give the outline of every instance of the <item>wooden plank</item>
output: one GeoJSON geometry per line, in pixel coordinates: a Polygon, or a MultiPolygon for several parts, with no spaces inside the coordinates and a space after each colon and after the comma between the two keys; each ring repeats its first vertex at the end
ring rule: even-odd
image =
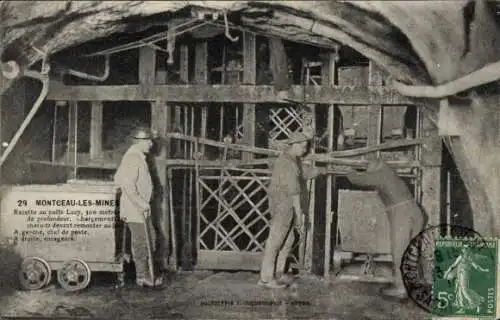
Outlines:
{"type": "Polygon", "coordinates": [[[197,269],[204,269],[235,270],[243,270],[256,271],[260,270],[262,258],[262,252],[244,252],[226,251],[204,250],[200,250],[198,254],[198,262],[196,266],[197,269]]]}
{"type": "MultiPolygon", "coordinates": [[[[336,158],[346,158],[353,157],[382,150],[388,150],[396,148],[418,145],[423,143],[425,139],[409,139],[405,140],[391,141],[376,146],[364,147],[354,149],[330,152],[331,153],[324,153],[312,154],[306,157],[305,160],[312,161],[317,161],[328,162],[337,160],[336,158]]],[[[227,148],[232,150],[256,153],[266,155],[277,156],[281,154],[279,150],[254,147],[238,144],[227,144],[210,139],[191,136],[186,134],[169,132],[166,137],[204,144],[216,147],[227,148]]]]}
{"type": "MultiPolygon", "coordinates": [[[[257,65],[256,58],[256,35],[245,31],[243,34],[243,76],[243,82],[246,84],[256,84],[256,69],[257,65]]],[[[243,104],[243,143],[250,146],[255,146],[255,137],[256,117],[255,104],[243,104]]],[[[242,156],[244,160],[250,160],[254,157],[253,153],[248,153],[244,152],[242,156]]]]}
{"type": "Polygon", "coordinates": [[[102,155],[102,140],[103,118],[103,105],[101,101],[93,101],[91,107],[90,140],[90,159],[94,160],[98,158],[102,155]]]}
{"type": "MultiPolygon", "coordinates": [[[[232,160],[223,163],[219,160],[203,160],[196,162],[195,160],[175,159],[158,159],[156,163],[169,167],[189,169],[197,165],[203,170],[218,169],[222,168],[227,169],[249,167],[260,165],[266,165],[271,166],[274,162],[274,158],[265,158],[250,161],[250,162],[239,160],[232,160]]],[[[347,173],[346,166],[361,168],[365,168],[368,163],[362,160],[336,159],[332,161],[331,169],[332,174],[342,175],[347,173]]],[[[387,164],[396,171],[399,176],[404,177],[411,177],[415,179],[416,175],[411,173],[412,169],[419,166],[418,162],[410,163],[392,162],[388,160],[387,164]]],[[[78,163],[78,168],[93,168],[115,170],[119,164],[113,163],[78,163]]],[[[73,167],[74,163],[62,162],[55,162],[48,161],[27,159],[28,163],[44,165],[54,167],[73,167]]]]}
{"type": "Polygon", "coordinates": [[[366,105],[382,104],[393,105],[414,104],[412,100],[400,95],[391,88],[374,86],[363,87],[345,86],[309,86],[293,85],[288,91],[280,92],[279,98],[273,85],[158,85],[152,86],[150,92],[142,92],[141,86],[135,85],[109,86],[66,86],[56,81],[51,81],[47,100],[62,100],[95,101],[153,101],[158,98],[164,101],[175,102],[211,102],[226,103],[230,102],[239,103],[286,103],[286,99],[303,102],[305,86],[305,95],[308,103],[327,104],[366,105]]]}

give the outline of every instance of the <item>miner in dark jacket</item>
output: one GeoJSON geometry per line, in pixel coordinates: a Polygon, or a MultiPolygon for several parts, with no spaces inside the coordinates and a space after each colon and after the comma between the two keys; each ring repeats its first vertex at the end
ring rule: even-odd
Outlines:
{"type": "Polygon", "coordinates": [[[270,288],[285,288],[287,284],[276,277],[277,273],[285,274],[286,260],[292,248],[295,239],[293,227],[296,225],[300,228],[307,223],[308,195],[306,181],[327,172],[327,168],[316,168],[302,164],[302,157],[306,154],[311,137],[301,132],[295,132],[290,135],[285,151],[275,160],[273,168],[269,190],[269,202],[271,217],[269,235],[265,246],[264,255],[261,268],[259,285],[270,288]]]}

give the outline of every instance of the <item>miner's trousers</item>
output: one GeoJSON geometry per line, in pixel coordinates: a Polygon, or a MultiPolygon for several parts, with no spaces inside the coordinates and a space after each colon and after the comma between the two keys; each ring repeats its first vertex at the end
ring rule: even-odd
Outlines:
{"type": "Polygon", "coordinates": [[[128,226],[131,233],[131,250],[133,260],[135,265],[136,275],[136,279],[144,279],[148,281],[154,281],[153,266],[153,261],[152,244],[153,244],[151,223],[149,223],[150,218],[149,217],[145,223],[132,222],[128,222],[128,226]]]}
{"type": "Polygon", "coordinates": [[[268,282],[276,278],[276,272],[286,273],[286,261],[292,249],[295,239],[294,226],[295,222],[293,209],[288,206],[280,208],[280,205],[276,206],[270,223],[269,235],[265,245],[264,254],[261,268],[260,277],[263,282],[268,282]]]}

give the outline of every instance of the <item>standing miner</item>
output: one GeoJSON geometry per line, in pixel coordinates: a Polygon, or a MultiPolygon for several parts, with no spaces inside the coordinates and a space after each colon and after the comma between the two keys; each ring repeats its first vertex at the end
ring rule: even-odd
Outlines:
{"type": "Polygon", "coordinates": [[[269,200],[270,212],[272,217],[270,225],[269,235],[265,246],[264,255],[261,267],[259,285],[269,288],[282,288],[287,286],[284,276],[277,280],[276,273],[286,275],[286,262],[295,240],[294,225],[301,230],[308,225],[307,207],[309,202],[306,181],[319,175],[328,173],[326,168],[317,168],[306,166],[302,163],[302,157],[306,155],[311,137],[301,132],[293,132],[286,143],[286,149],[276,160],[273,167],[269,192],[269,200]]]}
{"type": "Polygon", "coordinates": [[[160,279],[155,280],[154,272],[152,246],[153,243],[152,238],[151,215],[150,204],[153,188],[152,180],[146,159],[146,155],[150,150],[153,144],[153,135],[149,128],[141,127],[135,130],[132,136],[134,143],[125,153],[114,177],[115,183],[121,190],[120,207],[120,213],[121,217],[127,224],[131,234],[131,249],[136,271],[136,283],[140,286],[149,287],[153,287],[160,284],[160,279]]]}
{"type": "Polygon", "coordinates": [[[373,188],[377,190],[381,200],[386,208],[389,224],[394,281],[389,287],[382,289],[381,294],[387,297],[405,300],[408,296],[403,281],[400,266],[402,257],[412,238],[422,231],[426,223],[427,217],[417,204],[405,182],[395,174],[396,173],[379,158],[370,162],[365,172],[361,172],[351,171],[345,176],[355,185],[373,188]]]}

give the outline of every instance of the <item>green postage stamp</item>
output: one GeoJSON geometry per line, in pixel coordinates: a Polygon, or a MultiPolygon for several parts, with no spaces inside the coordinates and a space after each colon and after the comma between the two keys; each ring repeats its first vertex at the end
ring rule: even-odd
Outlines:
{"type": "Polygon", "coordinates": [[[500,318],[500,303],[497,308],[497,301],[499,300],[498,257],[499,239],[440,238],[435,241],[434,269],[432,295],[432,309],[435,319],[495,319],[500,318]]]}

